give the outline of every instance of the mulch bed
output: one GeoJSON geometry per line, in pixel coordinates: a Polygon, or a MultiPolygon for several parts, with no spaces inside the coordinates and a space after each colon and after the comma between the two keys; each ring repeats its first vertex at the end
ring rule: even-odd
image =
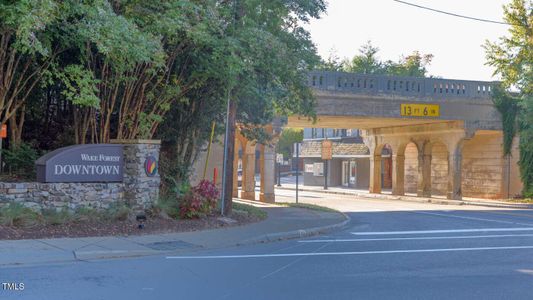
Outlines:
{"type": "Polygon", "coordinates": [[[218,220],[218,216],[210,216],[201,219],[183,220],[170,219],[158,217],[152,218],[148,218],[143,229],[138,229],[138,222],[134,220],[116,221],[97,221],[91,220],[79,222],[74,222],[58,225],[39,225],[31,227],[12,227],[0,225],[0,240],[34,239],[49,238],[74,237],[113,236],[122,236],[152,234],[180,232],[187,232],[226,227],[237,226],[259,221],[260,219],[252,215],[245,216],[240,214],[236,214],[231,217],[236,223],[230,225],[218,220]]]}

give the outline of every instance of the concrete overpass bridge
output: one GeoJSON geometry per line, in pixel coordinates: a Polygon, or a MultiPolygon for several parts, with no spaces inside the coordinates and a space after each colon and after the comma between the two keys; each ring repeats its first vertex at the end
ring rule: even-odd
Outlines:
{"type": "Polygon", "coordinates": [[[288,127],[317,128],[358,128],[364,130],[364,141],[370,151],[370,193],[381,193],[382,172],[390,172],[392,177],[392,194],[401,195],[410,192],[421,196],[444,195],[450,199],[460,199],[464,196],[487,198],[506,198],[520,192],[521,188],[516,162],[518,158],[518,150],[514,148],[511,156],[505,158],[502,151],[502,128],[500,115],[493,105],[491,95],[495,82],[470,81],[435,78],[423,78],[367,75],[339,72],[315,71],[309,73],[309,85],[313,88],[317,101],[317,121],[313,122],[306,117],[292,116],[288,119],[288,127]],[[384,162],[383,155],[392,151],[388,163],[384,162]]]}

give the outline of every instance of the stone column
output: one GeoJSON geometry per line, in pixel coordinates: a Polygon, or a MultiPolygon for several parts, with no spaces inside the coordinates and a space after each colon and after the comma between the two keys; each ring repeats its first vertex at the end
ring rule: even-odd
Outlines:
{"type": "Polygon", "coordinates": [[[392,195],[405,195],[404,186],[404,181],[405,159],[405,155],[394,155],[393,153],[392,160],[392,195]]]}
{"type": "Polygon", "coordinates": [[[241,198],[251,200],[255,200],[255,145],[248,142],[244,149],[242,164],[242,172],[243,170],[242,179],[242,183],[241,198]]]}
{"type": "Polygon", "coordinates": [[[431,154],[424,154],[424,147],[420,150],[419,148],[418,161],[418,181],[417,196],[422,197],[431,197],[431,154]]]}
{"type": "Polygon", "coordinates": [[[455,151],[451,152],[448,158],[448,178],[447,195],[447,199],[458,200],[462,200],[462,192],[461,188],[462,178],[462,148],[460,144],[456,146],[455,151]]]}
{"type": "Polygon", "coordinates": [[[155,201],[159,198],[160,176],[158,170],[160,146],[160,140],[111,140],[111,143],[123,144],[124,172],[124,198],[127,204],[132,208],[134,212],[141,212],[151,207],[155,201]]]}
{"type": "Polygon", "coordinates": [[[371,193],[375,193],[380,194],[381,192],[381,155],[374,155],[370,157],[370,173],[369,192],[371,193]]]}
{"type": "Polygon", "coordinates": [[[273,147],[269,145],[264,145],[262,148],[260,160],[261,168],[261,175],[260,198],[260,202],[264,202],[275,203],[275,194],[274,190],[275,180],[275,151],[273,147]]]}

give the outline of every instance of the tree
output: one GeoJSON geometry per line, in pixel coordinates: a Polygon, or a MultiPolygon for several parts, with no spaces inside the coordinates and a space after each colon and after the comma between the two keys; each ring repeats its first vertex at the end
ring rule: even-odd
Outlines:
{"type": "Polygon", "coordinates": [[[410,55],[400,58],[398,62],[392,61],[393,60],[382,61],[376,56],[379,51],[379,48],[372,45],[371,41],[369,41],[359,49],[359,54],[356,55],[350,60],[345,59],[342,65],[343,71],[364,74],[371,74],[404,76],[419,77],[427,77],[427,67],[431,62],[433,58],[433,54],[422,54],[418,51],[415,51],[410,55]]]}
{"type": "Polygon", "coordinates": [[[294,143],[300,143],[303,139],[303,129],[295,129],[286,127],[283,130],[279,138],[277,145],[277,152],[282,154],[288,158],[292,157],[293,153],[293,147],[294,143]]]}
{"type": "Polygon", "coordinates": [[[377,52],[379,52],[379,48],[372,45],[371,41],[366,41],[368,42],[359,49],[359,54],[354,56],[344,67],[344,71],[365,74],[384,74],[383,64],[376,56],[377,52]]]}
{"type": "MultiPolygon", "coordinates": [[[[241,131],[250,139],[260,140],[265,136],[259,126],[271,122],[275,114],[285,115],[295,113],[306,115],[314,115],[314,99],[307,83],[307,71],[317,65],[319,60],[309,34],[301,25],[311,18],[317,18],[325,9],[324,0],[291,0],[285,1],[235,0],[230,2],[225,2],[228,20],[232,25],[228,27],[229,52],[232,58],[229,69],[234,72],[228,76],[228,94],[230,101],[230,120],[235,116],[238,123],[243,124],[241,131]]],[[[231,212],[232,188],[232,168],[226,169],[225,201],[227,214],[231,212]]],[[[234,155],[233,139],[236,125],[230,122],[227,166],[231,166],[234,155]]]]}
{"type": "Polygon", "coordinates": [[[60,46],[53,43],[54,31],[50,29],[57,25],[57,21],[62,17],[59,2],[50,0],[33,1],[29,0],[19,1],[1,1],[0,6],[0,124],[4,124],[10,121],[11,145],[16,146],[20,144],[22,127],[24,120],[24,113],[26,100],[42,78],[44,70],[48,69],[53,61],[60,51],[60,46]]]}
{"type": "Polygon", "coordinates": [[[433,54],[427,54],[423,55],[418,51],[414,51],[412,54],[401,58],[399,62],[388,61],[384,63],[383,72],[386,74],[401,76],[420,77],[427,77],[427,71],[426,67],[430,64],[433,58],[433,54]]]}
{"type": "Polygon", "coordinates": [[[514,0],[504,7],[504,20],[510,24],[509,32],[510,36],[501,37],[498,42],[487,41],[484,46],[486,52],[487,64],[495,68],[494,75],[500,75],[502,79],[502,90],[498,90],[492,95],[497,108],[502,114],[504,133],[504,148],[505,154],[509,154],[515,132],[518,131],[520,139],[520,157],[519,162],[522,180],[524,184],[523,194],[527,197],[533,197],[533,2],[529,0],[514,0]],[[509,91],[515,87],[518,91],[518,96],[514,96],[509,91]]]}
{"type": "Polygon", "coordinates": [[[347,62],[340,59],[335,48],[331,48],[327,60],[322,60],[319,66],[318,65],[318,69],[328,71],[342,71],[344,66],[347,62]]]}

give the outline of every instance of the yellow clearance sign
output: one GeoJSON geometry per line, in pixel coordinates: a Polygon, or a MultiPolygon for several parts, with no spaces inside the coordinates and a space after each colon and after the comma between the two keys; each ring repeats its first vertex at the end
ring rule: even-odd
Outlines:
{"type": "Polygon", "coordinates": [[[431,104],[401,104],[401,116],[405,116],[426,117],[439,117],[440,115],[440,107],[439,105],[431,104]]]}

